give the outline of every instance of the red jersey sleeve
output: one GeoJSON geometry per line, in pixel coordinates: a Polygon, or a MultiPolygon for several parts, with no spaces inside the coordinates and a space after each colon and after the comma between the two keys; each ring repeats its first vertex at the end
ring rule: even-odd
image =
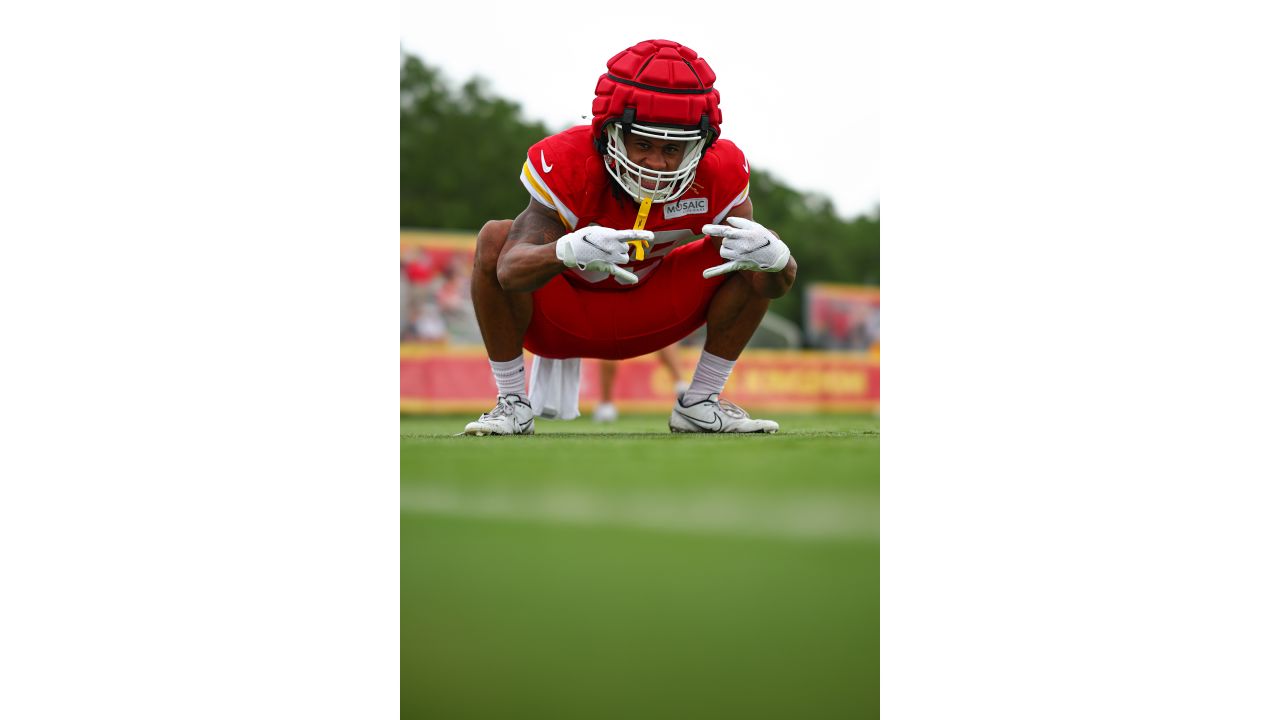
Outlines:
{"type": "Polygon", "coordinates": [[[711,188],[710,209],[713,214],[712,224],[720,224],[731,209],[745,202],[749,195],[750,168],[743,152],[731,141],[720,139],[714,144],[701,161],[698,173],[701,183],[705,172],[705,186],[711,188]]]}

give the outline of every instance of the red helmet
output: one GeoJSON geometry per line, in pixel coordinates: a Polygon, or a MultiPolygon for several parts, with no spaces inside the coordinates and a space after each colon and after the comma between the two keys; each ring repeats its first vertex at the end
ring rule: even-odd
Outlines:
{"type": "Polygon", "coordinates": [[[718,136],[721,123],[720,95],[714,88],[715,75],[710,66],[691,49],[669,40],[647,40],[615,55],[607,64],[607,72],[599,77],[593,108],[593,136],[609,172],[636,201],[648,196],[655,202],[666,202],[678,197],[691,185],[699,160],[718,136]],[[650,170],[629,161],[622,137],[627,132],[658,139],[675,140],[686,142],[686,152],[678,169],[670,172],[650,170]]]}

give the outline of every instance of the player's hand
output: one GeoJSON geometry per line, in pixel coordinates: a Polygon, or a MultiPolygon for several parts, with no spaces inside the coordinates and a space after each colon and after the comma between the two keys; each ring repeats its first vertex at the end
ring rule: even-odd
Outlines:
{"type": "Polygon", "coordinates": [[[556,257],[568,267],[576,267],[581,270],[602,271],[611,274],[622,284],[633,284],[639,281],[637,276],[618,266],[629,261],[628,240],[654,240],[653,232],[642,230],[618,230],[597,226],[589,226],[565,235],[556,241],[556,257]]]}
{"type": "Polygon", "coordinates": [[[739,217],[730,217],[726,219],[733,227],[721,225],[705,225],[702,229],[703,233],[723,238],[720,249],[720,256],[730,261],[703,271],[704,279],[740,270],[778,272],[786,268],[790,255],[789,248],[775,235],[759,223],[739,217]]]}

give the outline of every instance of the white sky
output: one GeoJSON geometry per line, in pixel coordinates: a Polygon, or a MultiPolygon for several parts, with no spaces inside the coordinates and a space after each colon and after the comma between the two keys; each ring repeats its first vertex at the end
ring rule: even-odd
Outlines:
{"type": "MultiPolygon", "coordinates": [[[[520,103],[527,119],[541,120],[554,130],[589,119],[596,80],[614,54],[644,39],[667,38],[691,47],[711,63],[722,98],[723,136],[740,145],[752,165],[769,171],[796,189],[823,193],[833,199],[840,214],[849,217],[872,209],[879,201],[879,142],[877,5],[874,0],[852,0],[833,13],[834,2],[722,2],[622,4],[568,0],[556,3],[401,0],[401,42],[404,49],[443,71],[455,86],[473,76],[485,77],[496,94],[520,103]],[[684,8],[696,9],[696,19],[684,8]]],[[[515,169],[522,158],[512,158],[515,169]]]]}

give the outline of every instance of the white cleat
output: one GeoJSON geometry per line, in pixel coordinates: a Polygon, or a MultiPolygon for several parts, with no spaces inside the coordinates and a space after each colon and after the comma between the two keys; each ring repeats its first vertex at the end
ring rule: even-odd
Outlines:
{"type": "Polygon", "coordinates": [[[669,429],[675,433],[776,433],[779,428],[778,423],[770,420],[750,418],[744,410],[731,402],[721,399],[718,394],[714,394],[705,400],[688,404],[683,397],[677,401],[669,420],[669,429]]]}
{"type": "Polygon", "coordinates": [[[616,406],[611,403],[600,403],[595,409],[593,413],[593,421],[600,423],[611,423],[618,420],[619,414],[616,406]]]}
{"type": "Polygon", "coordinates": [[[534,421],[533,412],[528,400],[515,393],[504,396],[499,396],[497,404],[492,410],[480,416],[479,420],[466,424],[463,434],[476,436],[534,434],[534,421]]]}

